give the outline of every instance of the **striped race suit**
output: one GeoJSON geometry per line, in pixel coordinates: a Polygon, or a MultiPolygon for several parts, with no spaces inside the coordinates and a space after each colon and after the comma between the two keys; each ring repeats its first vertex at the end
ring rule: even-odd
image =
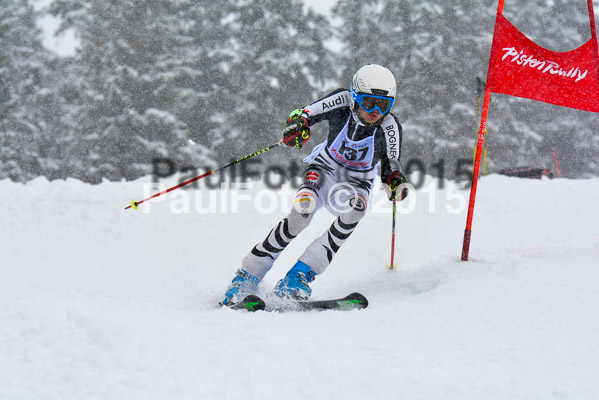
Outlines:
{"type": "Polygon", "coordinates": [[[392,171],[401,171],[400,163],[402,127],[395,115],[388,113],[377,126],[362,124],[350,109],[351,95],[348,89],[338,89],[304,108],[308,113],[310,126],[328,120],[329,133],[326,140],[315,148],[306,160],[309,164],[303,173],[303,182],[297,192],[291,212],[276,224],[264,240],[254,246],[242,262],[242,269],[262,280],[280,254],[299,233],[308,226],[316,211],[323,207],[327,208],[336,218],[329,228],[309,245],[298,259],[311,267],[316,274],[322,274],[331,262],[340,247],[351,234],[365,214],[377,172],[379,166],[383,183],[392,171]]]}

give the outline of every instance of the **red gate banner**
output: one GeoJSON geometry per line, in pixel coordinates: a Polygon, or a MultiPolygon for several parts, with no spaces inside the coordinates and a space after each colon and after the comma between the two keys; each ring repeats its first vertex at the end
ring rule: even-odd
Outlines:
{"type": "Polygon", "coordinates": [[[599,80],[593,38],[575,50],[564,52],[556,52],[548,50],[536,44],[523,34],[500,13],[497,14],[489,67],[486,90],[497,93],[532,99],[557,105],[599,113],[599,80]]]}
{"type": "Polygon", "coordinates": [[[591,39],[577,49],[567,52],[556,52],[545,49],[531,41],[507,20],[503,15],[504,0],[499,0],[481,118],[474,165],[468,212],[462,250],[462,261],[468,261],[474,208],[482,152],[485,136],[490,97],[492,92],[532,99],[557,105],[599,113],[599,52],[592,0],[587,0],[591,33],[591,39]]]}

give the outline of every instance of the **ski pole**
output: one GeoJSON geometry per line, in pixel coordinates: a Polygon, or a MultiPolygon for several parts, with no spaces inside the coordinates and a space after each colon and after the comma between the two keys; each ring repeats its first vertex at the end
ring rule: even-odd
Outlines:
{"type": "Polygon", "coordinates": [[[163,191],[155,194],[145,199],[138,201],[133,200],[129,206],[125,207],[125,210],[130,208],[137,209],[139,208],[139,205],[147,201],[165,194],[199,180],[214,173],[218,172],[222,170],[235,165],[255,156],[257,156],[282,145],[285,142],[281,141],[265,148],[240,158],[225,165],[223,165],[201,175],[194,178],[188,180],[170,188],[163,191]]]}
{"type": "Polygon", "coordinates": [[[396,221],[396,201],[394,198],[393,202],[392,221],[392,233],[391,254],[391,262],[389,267],[392,271],[394,268],[394,257],[395,251],[396,221]]]}

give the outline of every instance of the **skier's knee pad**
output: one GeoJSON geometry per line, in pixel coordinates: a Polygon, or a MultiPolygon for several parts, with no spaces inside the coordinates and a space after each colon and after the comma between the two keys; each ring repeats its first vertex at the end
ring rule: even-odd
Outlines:
{"type": "Polygon", "coordinates": [[[288,218],[289,222],[289,229],[291,234],[295,236],[308,226],[313,216],[317,209],[317,197],[314,191],[307,189],[300,189],[295,197],[292,208],[288,218]]]}
{"type": "Polygon", "coordinates": [[[357,194],[350,198],[347,204],[346,209],[340,215],[341,221],[347,224],[351,224],[359,222],[363,218],[366,213],[367,207],[367,200],[361,194],[357,194]]]}

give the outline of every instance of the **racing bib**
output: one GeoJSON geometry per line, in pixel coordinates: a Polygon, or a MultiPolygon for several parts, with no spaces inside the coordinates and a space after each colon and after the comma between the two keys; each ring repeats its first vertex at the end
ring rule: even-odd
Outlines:
{"type": "Polygon", "coordinates": [[[352,170],[363,171],[373,170],[372,162],[374,154],[374,142],[375,134],[372,135],[359,141],[353,141],[348,138],[348,134],[349,118],[344,127],[336,137],[333,143],[328,147],[328,151],[332,158],[340,164],[352,170]]]}

